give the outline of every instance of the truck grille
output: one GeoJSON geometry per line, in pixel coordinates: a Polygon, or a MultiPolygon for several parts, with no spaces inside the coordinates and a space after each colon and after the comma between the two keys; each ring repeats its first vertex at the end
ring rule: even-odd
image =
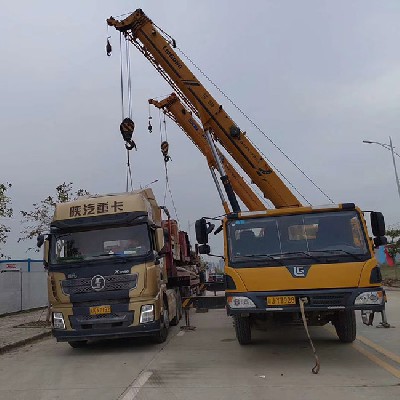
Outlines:
{"type": "Polygon", "coordinates": [[[104,276],[104,288],[95,290],[92,286],[92,282],[93,278],[82,278],[66,280],[62,281],[62,289],[64,293],[68,295],[75,294],[87,293],[91,293],[99,291],[108,291],[129,290],[135,288],[137,285],[137,281],[138,275],[137,274],[127,275],[116,275],[104,276]]]}
{"type": "Polygon", "coordinates": [[[310,305],[315,306],[344,306],[346,303],[346,293],[334,293],[336,294],[322,295],[315,295],[310,297],[310,305]]]}
{"type": "Polygon", "coordinates": [[[131,312],[123,312],[107,314],[97,315],[83,315],[71,316],[69,317],[72,329],[80,330],[87,329],[107,329],[119,327],[127,327],[133,323],[134,313],[130,311],[131,312]]]}

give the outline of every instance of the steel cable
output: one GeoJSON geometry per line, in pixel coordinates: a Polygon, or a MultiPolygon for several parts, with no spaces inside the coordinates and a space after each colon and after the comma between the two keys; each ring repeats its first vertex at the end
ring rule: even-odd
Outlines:
{"type": "MultiPolygon", "coordinates": [[[[279,147],[255,122],[253,122],[249,116],[241,110],[241,108],[234,103],[225,93],[222,89],[211,80],[200,67],[199,68],[190,57],[186,55],[184,51],[177,46],[177,49],[209,82],[231,103],[264,137],[296,168],[305,178],[332,203],[334,202],[306,173],[279,147]]],[[[279,170],[277,170],[284,178],[296,191],[306,202],[310,204],[310,203],[298,190],[279,170]]],[[[248,138],[248,139],[263,156],[268,160],[264,153],[248,138]]]]}

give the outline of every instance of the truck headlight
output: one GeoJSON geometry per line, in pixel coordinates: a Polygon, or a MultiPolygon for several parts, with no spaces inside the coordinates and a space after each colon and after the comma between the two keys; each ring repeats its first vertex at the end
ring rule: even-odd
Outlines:
{"type": "Polygon", "coordinates": [[[365,291],[367,292],[363,292],[357,296],[354,302],[355,305],[379,305],[383,303],[384,299],[383,291],[365,291]]]}
{"type": "Polygon", "coordinates": [[[63,316],[63,313],[59,312],[54,312],[53,315],[53,328],[56,329],[65,329],[65,324],[63,316]]]}
{"type": "Polygon", "coordinates": [[[228,305],[232,308],[242,308],[240,309],[247,308],[255,308],[256,306],[252,300],[250,298],[242,296],[235,296],[233,297],[228,297],[227,299],[228,305]]]}
{"type": "Polygon", "coordinates": [[[154,305],[143,305],[142,307],[141,305],[140,323],[144,323],[153,322],[154,320],[154,305]]]}

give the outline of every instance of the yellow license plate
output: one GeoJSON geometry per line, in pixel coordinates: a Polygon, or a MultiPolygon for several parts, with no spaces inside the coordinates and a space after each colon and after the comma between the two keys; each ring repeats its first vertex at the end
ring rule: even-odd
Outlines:
{"type": "Polygon", "coordinates": [[[267,305],[270,306],[275,306],[290,305],[294,305],[296,304],[296,300],[295,296],[274,296],[270,297],[267,297],[267,305]]]}
{"type": "Polygon", "coordinates": [[[90,315],[108,314],[112,313],[111,312],[111,306],[109,305],[103,305],[105,306],[100,306],[90,307],[90,315]]]}

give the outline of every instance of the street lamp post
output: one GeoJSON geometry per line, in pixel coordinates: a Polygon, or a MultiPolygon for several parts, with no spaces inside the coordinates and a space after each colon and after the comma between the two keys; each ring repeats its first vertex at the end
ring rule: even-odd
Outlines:
{"type": "Polygon", "coordinates": [[[363,139],[363,143],[372,144],[377,144],[385,148],[386,149],[391,151],[393,164],[394,168],[396,183],[399,196],[400,198],[400,184],[398,176],[395,158],[395,154],[400,157],[400,155],[396,152],[394,150],[391,137],[389,137],[389,144],[382,143],[374,141],[364,140],[363,139]]]}

